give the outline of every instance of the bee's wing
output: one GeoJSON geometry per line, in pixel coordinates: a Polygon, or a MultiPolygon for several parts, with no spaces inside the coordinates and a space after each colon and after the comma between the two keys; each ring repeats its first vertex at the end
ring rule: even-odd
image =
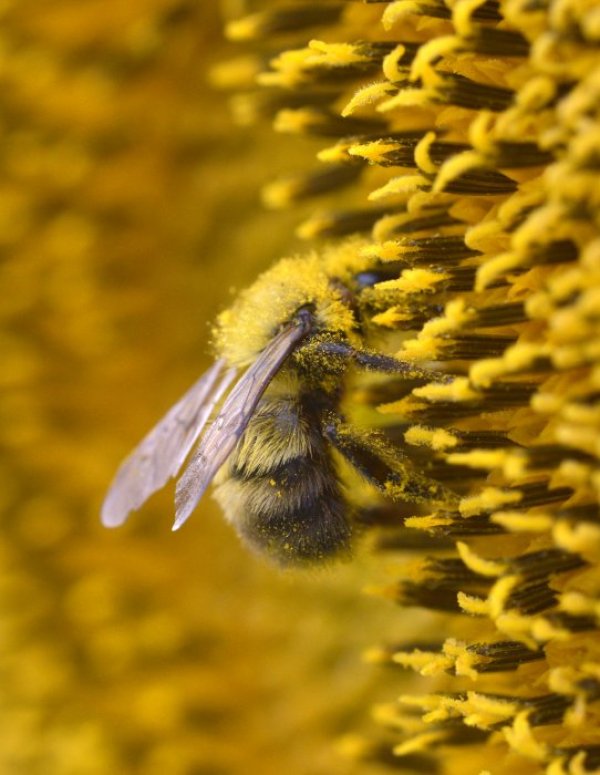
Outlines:
{"type": "Polygon", "coordinates": [[[254,363],[239,380],[225,401],[217,417],[202,438],[188,465],[176,486],[176,518],[172,530],[177,530],[189,517],[217,472],[227,459],[246,428],[263,393],[299,340],[307,333],[308,323],[306,317],[300,317],[273,338],[254,363]]]}
{"type": "Polygon", "coordinates": [[[147,435],[121,465],[103,503],[101,518],[106,527],[116,527],[124,522],[130,512],[137,509],[155,492],[166,484],[169,479],[177,474],[194,443],[202,431],[213,409],[235,376],[236,369],[224,370],[224,362],[221,358],[198,380],[147,435]]]}

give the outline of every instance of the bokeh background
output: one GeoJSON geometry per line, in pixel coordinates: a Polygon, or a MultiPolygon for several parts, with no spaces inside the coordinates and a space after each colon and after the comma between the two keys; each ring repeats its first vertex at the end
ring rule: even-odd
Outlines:
{"type": "Polygon", "coordinates": [[[337,757],[332,742],[361,723],[380,678],[360,660],[361,651],[388,628],[389,609],[360,595],[365,578],[372,578],[367,557],[325,572],[283,574],[265,566],[243,549],[208,497],[181,533],[171,535],[172,489],[157,496],[121,530],[105,531],[97,515],[106,488],[121,458],[210,363],[210,320],[263,268],[295,246],[290,234],[298,216],[265,212],[257,191],[270,176],[289,166],[289,150],[268,129],[233,127],[225,96],[207,85],[210,66],[231,56],[221,36],[223,14],[239,11],[239,3],[191,0],[9,0],[0,4],[0,123],[1,379],[0,408],[2,535],[0,539],[0,774],[5,775],[125,775],[341,774],[355,771],[351,763],[337,757]]]}

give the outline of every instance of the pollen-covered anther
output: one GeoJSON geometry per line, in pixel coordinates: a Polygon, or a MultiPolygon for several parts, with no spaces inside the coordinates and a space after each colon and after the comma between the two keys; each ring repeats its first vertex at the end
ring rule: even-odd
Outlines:
{"type": "Polygon", "coordinates": [[[531,649],[536,649],[542,644],[552,641],[565,643],[571,640],[573,632],[595,629],[595,621],[589,617],[571,617],[567,614],[552,613],[541,616],[532,616],[521,614],[512,610],[497,617],[494,622],[499,631],[520,642],[531,649]]]}
{"type": "Polygon", "coordinates": [[[414,151],[418,138],[423,133],[415,132],[407,133],[405,138],[392,139],[379,139],[356,143],[350,146],[348,151],[349,155],[366,161],[370,164],[386,167],[395,166],[411,168],[415,168],[414,151]]]}
{"type": "Polygon", "coordinates": [[[464,234],[464,225],[449,212],[447,208],[440,206],[430,213],[417,212],[407,209],[407,212],[389,213],[382,216],[373,229],[373,239],[377,242],[382,242],[398,235],[414,235],[419,234],[429,237],[428,232],[433,230],[437,232],[443,229],[445,234],[447,230],[459,231],[460,235],[464,234]]]}
{"type": "Polygon", "coordinates": [[[441,695],[433,694],[413,695],[403,694],[397,699],[401,704],[406,706],[411,709],[419,710],[424,713],[423,720],[427,723],[431,723],[442,722],[458,716],[457,712],[450,708],[450,702],[441,695]]]}
{"type": "Polygon", "coordinates": [[[567,551],[579,554],[585,557],[597,560],[600,556],[600,526],[588,523],[577,524],[567,520],[559,520],[554,525],[552,531],[552,536],[556,545],[567,551]]]}
{"type": "Polygon", "coordinates": [[[490,196],[506,195],[517,190],[517,184],[515,180],[493,169],[492,165],[477,151],[466,151],[456,155],[443,164],[436,177],[432,190],[435,193],[447,192],[458,193],[465,195],[490,196]]]}
{"type": "Polygon", "coordinates": [[[307,63],[312,56],[310,50],[306,48],[285,51],[269,61],[270,69],[258,74],[256,78],[258,84],[267,87],[279,87],[289,89],[299,88],[311,82],[312,78],[307,63]]]}
{"type": "Polygon", "coordinates": [[[507,506],[513,505],[518,503],[523,499],[523,494],[518,490],[508,490],[495,487],[485,487],[479,493],[463,498],[460,503],[459,510],[462,516],[468,518],[484,512],[493,512],[507,506]]]}
{"type": "Polygon", "coordinates": [[[581,690],[577,683],[584,677],[584,673],[579,666],[571,665],[552,668],[548,680],[548,686],[550,690],[559,694],[568,695],[577,695],[581,690]]]}
{"type": "Polygon", "coordinates": [[[221,62],[212,66],[209,72],[209,77],[211,85],[217,88],[225,90],[236,89],[242,89],[254,86],[256,77],[260,71],[260,61],[258,57],[252,56],[242,56],[221,62]]]}
{"type": "Polygon", "coordinates": [[[388,309],[383,312],[373,316],[370,321],[376,325],[385,328],[389,328],[393,329],[401,326],[404,324],[410,325],[410,321],[412,320],[412,315],[404,307],[398,306],[388,308],[388,309]]]}
{"type": "Polygon", "coordinates": [[[548,106],[555,99],[558,85],[556,81],[547,75],[539,74],[533,76],[525,83],[520,88],[515,98],[516,105],[521,110],[522,114],[535,114],[548,106]]]}
{"type": "Polygon", "coordinates": [[[362,652],[361,658],[363,662],[367,664],[388,666],[392,666],[395,664],[401,664],[395,658],[398,651],[398,647],[393,645],[379,645],[367,649],[362,652]]]}
{"type": "Polygon", "coordinates": [[[474,25],[475,13],[480,7],[484,5],[485,0],[458,0],[452,6],[452,23],[457,33],[461,36],[466,38],[474,34],[478,28],[474,25]]]}
{"type": "Polygon", "coordinates": [[[453,465],[466,466],[474,469],[501,470],[508,481],[520,480],[527,472],[527,456],[519,452],[513,452],[502,449],[495,450],[475,449],[470,451],[450,453],[446,457],[447,462],[453,465]]]}
{"type": "Polygon", "coordinates": [[[491,517],[491,521],[503,527],[510,532],[545,533],[552,529],[554,522],[551,516],[541,513],[503,510],[495,513],[491,517]]]}
{"type": "MultiPolygon", "coordinates": [[[[303,105],[299,107],[292,107],[283,100],[283,104],[277,104],[272,127],[278,132],[290,134],[305,134],[331,138],[339,138],[337,145],[330,149],[325,149],[318,156],[319,160],[326,162],[347,163],[360,163],[359,159],[353,159],[343,150],[356,142],[355,135],[385,131],[386,125],[381,119],[361,118],[344,118],[336,111],[321,105],[324,97],[315,95],[316,105],[303,105]],[[345,138],[349,134],[351,138],[345,138]]],[[[309,98],[305,97],[304,102],[309,98]]]]}
{"type": "Polygon", "coordinates": [[[346,4],[342,2],[321,3],[315,2],[300,2],[293,5],[285,5],[260,12],[232,21],[226,25],[225,34],[232,41],[244,41],[265,38],[271,35],[298,31],[318,25],[326,25],[338,21],[346,4]]]}
{"type": "Polygon", "coordinates": [[[392,85],[387,80],[365,86],[357,90],[341,112],[342,117],[350,116],[361,108],[368,107],[388,98],[396,91],[392,85]]]}
{"type": "Polygon", "coordinates": [[[405,341],[401,350],[397,354],[397,358],[411,362],[418,362],[438,359],[438,351],[437,342],[434,338],[428,337],[422,337],[405,341]]]}
{"type": "Polygon", "coordinates": [[[491,286],[501,278],[513,271],[517,270],[525,265],[524,257],[521,254],[514,251],[507,251],[489,258],[485,263],[478,267],[476,279],[475,290],[479,292],[483,291],[491,286]]]}
{"type": "Polygon", "coordinates": [[[390,152],[395,150],[398,145],[394,142],[388,142],[378,139],[373,141],[357,143],[349,146],[347,151],[350,156],[358,157],[372,164],[380,164],[386,160],[386,155],[390,152]]]}
{"type": "Polygon", "coordinates": [[[452,668],[454,661],[450,656],[437,652],[425,651],[418,648],[410,651],[398,651],[393,656],[393,661],[403,667],[410,668],[424,676],[442,675],[452,668]]]}
{"type": "Polygon", "coordinates": [[[399,199],[407,199],[416,191],[430,188],[430,183],[426,178],[420,175],[406,175],[390,179],[384,186],[372,191],[367,198],[371,201],[377,201],[391,197],[399,199]]]}
{"type": "Polygon", "coordinates": [[[268,208],[279,209],[287,207],[300,200],[327,193],[345,186],[355,181],[360,172],[360,168],[344,165],[328,165],[311,173],[274,181],[266,185],[261,192],[263,202],[268,208]]]}
{"type": "Polygon", "coordinates": [[[435,514],[416,517],[407,517],[405,520],[405,527],[426,531],[434,531],[438,528],[449,528],[453,523],[452,517],[443,516],[435,514]]]}
{"type": "Polygon", "coordinates": [[[415,735],[393,748],[393,753],[395,756],[402,757],[419,752],[428,751],[431,747],[444,742],[449,734],[444,730],[434,730],[415,735]]]}
{"type": "Polygon", "coordinates": [[[389,86],[384,90],[380,90],[378,94],[377,105],[376,110],[381,113],[390,113],[401,108],[428,108],[430,105],[430,96],[426,90],[418,87],[403,87],[399,90],[389,86]]]}
{"type": "Polygon", "coordinates": [[[536,413],[550,416],[559,414],[563,406],[567,403],[567,399],[565,395],[558,395],[554,393],[546,392],[542,389],[531,397],[531,407],[536,413]]]}
{"type": "MultiPolygon", "coordinates": [[[[431,131],[426,134],[415,147],[414,159],[417,166],[424,174],[431,175],[436,175],[438,172],[438,165],[433,160],[431,156],[431,149],[436,140],[436,133],[431,131]]],[[[438,190],[434,185],[433,190],[434,192],[438,190]]]]}
{"type": "Polygon", "coordinates": [[[413,390],[414,395],[428,401],[435,402],[449,401],[452,402],[469,402],[477,399],[479,395],[471,386],[470,381],[466,378],[458,377],[449,384],[431,384],[413,390]]]}
{"type": "Polygon", "coordinates": [[[518,710],[518,704],[509,697],[504,697],[489,695],[471,691],[464,693],[454,693],[442,694],[437,696],[439,707],[423,716],[423,720],[430,724],[453,719],[461,719],[466,726],[486,730],[490,729],[512,719],[518,710]]]}
{"type": "Polygon", "coordinates": [[[599,623],[600,621],[600,600],[582,592],[570,591],[560,595],[559,600],[559,605],[561,609],[570,614],[577,616],[594,616],[599,623]]]}
{"type": "Polygon", "coordinates": [[[383,291],[394,291],[407,294],[418,293],[434,293],[437,286],[449,277],[448,273],[422,268],[416,268],[414,269],[407,269],[403,271],[399,278],[378,283],[378,290],[383,291]]]}
{"type": "Polygon", "coordinates": [[[434,38],[428,41],[421,46],[412,64],[410,72],[410,80],[414,82],[420,80],[427,86],[439,83],[439,77],[435,71],[434,67],[437,60],[447,57],[464,48],[464,42],[457,36],[452,35],[434,38]]]}
{"type": "Polygon", "coordinates": [[[523,615],[513,610],[499,615],[494,622],[496,629],[516,642],[522,643],[524,647],[534,650],[539,648],[539,644],[552,639],[552,636],[538,639],[531,633],[536,621],[529,616],[523,615]]]}
{"type": "Polygon", "coordinates": [[[496,115],[490,112],[484,111],[474,118],[469,127],[468,134],[470,142],[474,149],[480,153],[485,158],[492,158],[497,154],[498,142],[494,129],[498,119],[496,115]]]}
{"type": "MultiPolygon", "coordinates": [[[[471,250],[465,243],[462,235],[422,237],[407,236],[394,240],[388,240],[365,247],[361,252],[364,257],[369,259],[387,262],[399,260],[414,266],[426,266],[435,268],[445,266],[453,267],[459,264],[464,259],[479,255],[478,251],[471,250]]],[[[450,322],[446,325],[452,325],[447,330],[456,330],[476,320],[479,311],[472,307],[468,307],[464,299],[455,299],[447,303],[443,316],[450,322]]],[[[427,320],[428,325],[433,321],[427,320]]]]}
{"type": "Polygon", "coordinates": [[[427,5],[423,0],[394,0],[386,5],[382,18],[382,24],[386,30],[391,30],[393,26],[407,16],[413,16],[426,15],[427,5]]]}
{"type": "Polygon", "coordinates": [[[485,577],[496,578],[504,574],[508,567],[506,563],[496,560],[485,559],[477,555],[466,543],[459,541],[456,545],[459,555],[465,565],[475,573],[485,577]]]}
{"type": "Polygon", "coordinates": [[[370,260],[380,260],[384,262],[389,261],[389,262],[397,260],[401,254],[401,243],[395,240],[388,240],[388,241],[376,243],[364,246],[361,250],[361,255],[370,260]]]}
{"type": "MultiPolygon", "coordinates": [[[[464,305],[460,302],[450,302],[446,308],[443,315],[434,318],[426,322],[422,328],[419,336],[424,339],[433,338],[440,339],[454,335],[462,326],[469,316],[464,314],[464,305]]],[[[448,279],[449,273],[443,276],[443,279],[448,279]]]]}
{"type": "Polygon", "coordinates": [[[600,341],[593,340],[589,340],[570,346],[566,345],[554,347],[551,355],[552,360],[558,369],[564,370],[594,363],[600,361],[600,341]]]}
{"type": "Polygon", "coordinates": [[[362,164],[363,160],[350,156],[349,151],[352,146],[352,141],[339,140],[336,144],[322,149],[316,154],[316,158],[321,162],[328,164],[362,164]]]}
{"type": "Polygon", "coordinates": [[[399,706],[395,703],[380,703],[373,706],[371,710],[371,715],[376,722],[388,728],[405,731],[405,718],[400,712],[399,706]]]}
{"type": "MultiPolygon", "coordinates": [[[[596,425],[591,426],[583,426],[565,421],[558,424],[556,431],[557,441],[569,448],[577,449],[587,453],[591,456],[596,456],[600,452],[599,448],[598,429],[596,425]]],[[[566,406],[563,415],[568,413],[566,406]]]]}
{"type": "Polygon", "coordinates": [[[399,43],[391,52],[387,54],[383,61],[382,70],[385,77],[392,83],[400,81],[408,75],[408,68],[414,56],[414,50],[409,53],[405,44],[399,43]]]}
{"type": "Polygon", "coordinates": [[[492,587],[486,599],[481,599],[481,607],[477,606],[476,601],[473,596],[463,593],[459,593],[459,606],[468,613],[488,615],[493,620],[497,619],[508,609],[511,596],[520,583],[521,579],[515,575],[506,575],[497,580],[492,587]]]}
{"type": "Polygon", "coordinates": [[[591,460],[587,463],[569,459],[565,459],[559,464],[554,478],[556,482],[582,492],[594,490],[594,479],[597,472],[597,467],[591,460]]]}
{"type": "Polygon", "coordinates": [[[572,637],[572,633],[567,626],[562,626],[559,620],[552,620],[545,616],[539,616],[531,618],[530,625],[530,631],[533,638],[539,643],[543,643],[551,641],[568,642],[572,637]]]}
{"type": "Polygon", "coordinates": [[[476,668],[478,659],[476,654],[469,650],[465,642],[458,641],[453,638],[449,638],[444,643],[443,650],[445,657],[453,662],[452,666],[456,675],[467,677],[473,681],[478,681],[480,674],[476,668]]]}
{"type": "Polygon", "coordinates": [[[508,742],[514,750],[535,761],[545,761],[548,757],[549,750],[547,745],[537,740],[533,733],[529,720],[530,711],[524,710],[517,714],[512,726],[503,728],[503,732],[508,742]]]}
{"type": "MultiPolygon", "coordinates": [[[[273,85],[276,75],[291,86],[301,87],[309,83],[318,84],[320,80],[334,85],[336,81],[344,83],[352,79],[362,78],[372,72],[379,72],[383,57],[394,47],[394,43],[361,41],[356,43],[334,43],[317,40],[311,40],[307,47],[285,51],[270,61],[272,71],[258,80],[266,85],[273,85]]],[[[409,50],[414,49],[414,44],[406,44],[409,50]]],[[[411,54],[407,52],[408,60],[412,59],[411,54]]]]}
{"type": "Polygon", "coordinates": [[[309,59],[306,63],[310,66],[337,67],[345,67],[361,63],[369,62],[373,57],[373,52],[374,48],[367,43],[356,44],[346,43],[330,43],[325,41],[313,39],[309,42],[308,47],[314,54],[313,58],[309,59]]]}
{"type": "Polygon", "coordinates": [[[379,747],[374,741],[366,737],[352,734],[344,736],[338,740],[335,746],[336,752],[343,758],[356,761],[363,761],[377,758],[380,752],[379,747]]]}
{"type": "Polygon", "coordinates": [[[324,123],[324,117],[322,111],[309,108],[304,108],[300,109],[283,109],[278,112],[274,120],[273,127],[276,131],[283,133],[296,134],[301,134],[308,132],[324,123]]]}
{"type": "Polygon", "coordinates": [[[354,234],[370,230],[383,214],[383,210],[375,208],[355,210],[327,211],[317,211],[306,220],[299,225],[296,231],[297,236],[304,240],[316,239],[354,234]]]}
{"type": "Polygon", "coordinates": [[[416,425],[410,427],[404,434],[405,441],[409,444],[415,446],[427,446],[436,451],[445,451],[454,447],[460,443],[458,437],[445,429],[440,428],[434,429],[416,425]]]}
{"type": "Polygon", "coordinates": [[[474,387],[487,388],[500,377],[536,370],[539,366],[547,364],[548,358],[552,356],[552,351],[549,345],[540,343],[520,342],[508,348],[502,357],[482,360],[471,367],[469,376],[474,387]]]}
{"type": "Polygon", "coordinates": [[[511,698],[495,696],[469,691],[465,702],[461,704],[461,711],[464,715],[466,725],[488,729],[513,719],[518,709],[518,703],[511,698]]]}
{"type": "Polygon", "coordinates": [[[490,610],[488,600],[480,597],[463,592],[459,592],[457,595],[457,603],[461,610],[472,616],[484,617],[489,616],[490,610]]]}
{"type": "Polygon", "coordinates": [[[570,703],[566,709],[563,719],[564,726],[575,730],[580,730],[590,717],[590,703],[596,702],[600,695],[600,683],[598,675],[597,666],[584,663],[575,667],[570,666],[558,667],[551,670],[548,679],[548,685],[551,691],[567,697],[570,703]]]}

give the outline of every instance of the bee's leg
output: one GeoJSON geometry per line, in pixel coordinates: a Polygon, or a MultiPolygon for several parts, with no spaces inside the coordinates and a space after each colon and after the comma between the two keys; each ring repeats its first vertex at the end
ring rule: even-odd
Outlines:
{"type": "Polygon", "coordinates": [[[318,341],[309,345],[316,353],[334,358],[340,358],[354,363],[365,370],[383,373],[403,375],[408,379],[419,379],[440,383],[450,383],[456,376],[422,368],[408,361],[403,361],[387,355],[367,350],[357,349],[344,342],[324,341],[318,341]]]}
{"type": "Polygon", "coordinates": [[[352,360],[359,366],[370,371],[393,374],[400,374],[405,376],[410,379],[427,379],[428,381],[448,383],[454,379],[454,375],[422,368],[409,361],[402,361],[390,356],[366,350],[353,350],[352,355],[352,360]]]}
{"type": "Polygon", "coordinates": [[[327,439],[365,479],[393,499],[422,503],[432,502],[446,504],[449,508],[456,506],[459,496],[440,483],[432,479],[415,469],[411,461],[399,448],[388,441],[381,433],[359,429],[345,422],[338,416],[330,414],[322,422],[322,430],[327,439]]]}

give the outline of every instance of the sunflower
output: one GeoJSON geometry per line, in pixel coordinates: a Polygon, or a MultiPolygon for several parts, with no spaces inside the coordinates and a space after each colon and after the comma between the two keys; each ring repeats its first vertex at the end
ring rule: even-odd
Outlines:
{"type": "Polygon", "coordinates": [[[3,288],[2,501],[6,528],[0,544],[2,772],[46,775],[280,773],[295,775],[406,772],[578,775],[599,770],[598,523],[598,195],[594,175],[599,159],[600,17],[595,2],[397,0],[393,2],[227,2],[224,43],[217,5],[162,0],[81,3],[20,1],[3,6],[3,144],[0,222],[3,288]],[[283,578],[244,555],[210,509],[181,535],[165,540],[171,506],[158,502],[139,525],[109,535],[98,526],[98,506],[116,460],[204,367],[205,323],[265,266],[291,249],[344,250],[358,232],[364,261],[382,274],[366,293],[372,323],[401,359],[452,373],[450,384],[404,386],[388,379],[357,385],[348,402],[389,430],[417,464],[458,493],[459,500],[427,511],[364,498],[361,515],[373,552],[338,570],[283,578]],[[222,99],[204,86],[208,70],[215,84],[232,92],[233,128],[222,99]],[[261,211],[255,193],[262,183],[263,202],[277,214],[261,211]],[[270,124],[295,138],[271,136],[270,124]]]}
{"type": "Polygon", "coordinates": [[[227,26],[231,39],[267,43],[278,52],[256,57],[253,78],[263,89],[247,88],[233,103],[242,119],[271,116],[277,131],[319,138],[318,167],[288,175],[264,187],[265,204],[277,209],[309,200],[311,209],[296,231],[306,241],[332,240],[360,231],[369,238],[360,250],[376,279],[361,295],[373,325],[397,341],[396,357],[427,368],[433,362],[456,377],[450,383],[408,387],[390,379],[358,390],[353,400],[375,406],[418,464],[461,496],[424,513],[374,504],[365,508],[370,526],[379,526],[375,548],[402,552],[395,578],[380,591],[403,607],[402,622],[418,607],[430,612],[420,632],[371,650],[369,657],[398,671],[396,692],[374,714],[388,732],[380,741],[350,738],[346,747],[367,758],[381,758],[409,771],[584,773],[600,768],[597,701],[600,697],[597,638],[599,513],[597,377],[600,352],[598,202],[594,171],[600,145],[598,119],[600,72],[597,4],[581,2],[536,3],[522,2],[401,0],[385,3],[272,4],[227,26]],[[424,676],[418,688],[402,689],[402,669],[424,676]],[[316,195],[330,200],[315,206],[316,195]]]}

